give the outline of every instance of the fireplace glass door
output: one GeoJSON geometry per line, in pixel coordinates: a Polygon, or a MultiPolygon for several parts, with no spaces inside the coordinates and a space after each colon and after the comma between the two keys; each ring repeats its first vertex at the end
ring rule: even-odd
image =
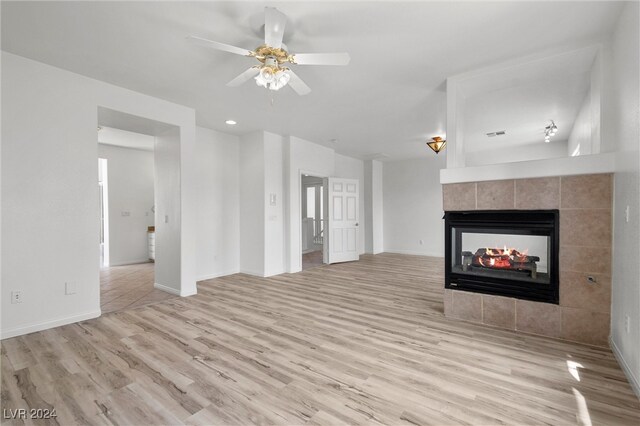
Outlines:
{"type": "Polygon", "coordinates": [[[534,235],[535,231],[510,230],[484,228],[486,229],[452,227],[452,256],[455,260],[451,266],[453,272],[469,276],[481,276],[489,278],[506,278],[519,281],[546,284],[550,283],[549,271],[551,238],[547,235],[534,235]]]}
{"type": "Polygon", "coordinates": [[[446,288],[539,301],[557,304],[559,299],[558,272],[559,235],[558,218],[560,213],[556,210],[499,210],[495,211],[477,211],[445,212],[445,284],[446,288]]]}

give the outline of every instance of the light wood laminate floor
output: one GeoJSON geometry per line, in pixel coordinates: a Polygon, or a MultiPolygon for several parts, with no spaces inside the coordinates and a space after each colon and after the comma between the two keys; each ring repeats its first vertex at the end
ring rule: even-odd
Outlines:
{"type": "Polygon", "coordinates": [[[311,269],[297,274],[260,278],[239,274],[199,283],[197,296],[175,299],[104,315],[100,318],[2,341],[2,408],[56,408],[58,424],[272,424],[297,425],[372,424],[414,425],[429,424],[552,424],[640,425],[640,404],[609,350],[446,319],[442,313],[442,260],[434,258],[384,254],[363,257],[361,261],[311,269]]]}
{"type": "Polygon", "coordinates": [[[154,288],[155,266],[154,262],[104,268],[100,270],[101,296],[101,312],[105,313],[142,306],[147,304],[170,299],[178,297],[169,293],[154,288]]]}
{"type": "Polygon", "coordinates": [[[323,254],[322,250],[319,250],[311,252],[302,254],[302,270],[305,270],[313,268],[324,265],[323,260],[323,254]]]}

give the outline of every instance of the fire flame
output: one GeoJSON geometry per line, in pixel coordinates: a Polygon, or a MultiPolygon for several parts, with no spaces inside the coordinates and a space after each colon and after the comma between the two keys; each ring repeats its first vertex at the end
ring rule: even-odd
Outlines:
{"type": "Polygon", "coordinates": [[[482,266],[496,268],[511,268],[514,263],[522,263],[527,261],[527,255],[528,249],[521,252],[514,248],[507,248],[505,244],[504,249],[485,248],[485,255],[477,259],[482,266]]]}

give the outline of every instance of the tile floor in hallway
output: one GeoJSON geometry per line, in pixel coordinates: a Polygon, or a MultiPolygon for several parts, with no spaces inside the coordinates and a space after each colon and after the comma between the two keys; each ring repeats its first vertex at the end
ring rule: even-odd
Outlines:
{"type": "Polygon", "coordinates": [[[103,314],[106,313],[141,306],[152,303],[175,298],[176,296],[154,288],[154,263],[142,263],[137,264],[104,268],[100,272],[101,294],[101,310],[103,314]]]}

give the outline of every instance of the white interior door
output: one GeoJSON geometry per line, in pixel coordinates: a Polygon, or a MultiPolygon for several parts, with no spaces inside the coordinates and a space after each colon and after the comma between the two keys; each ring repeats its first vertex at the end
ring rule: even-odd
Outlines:
{"type": "Polygon", "coordinates": [[[327,178],[326,188],[327,194],[327,228],[325,234],[325,263],[334,263],[359,260],[358,248],[357,246],[359,226],[359,181],[354,179],[327,178]]]}

